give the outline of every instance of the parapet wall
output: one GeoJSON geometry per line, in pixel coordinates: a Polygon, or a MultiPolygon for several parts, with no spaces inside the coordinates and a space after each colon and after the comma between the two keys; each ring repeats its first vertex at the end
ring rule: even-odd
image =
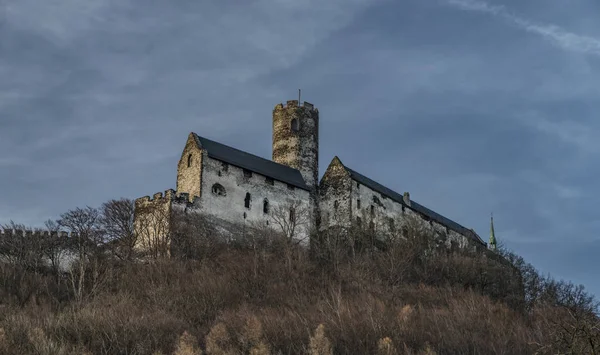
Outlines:
{"type": "Polygon", "coordinates": [[[304,108],[304,109],[313,111],[318,112],[318,109],[314,107],[314,105],[305,101],[299,105],[297,100],[289,100],[285,103],[287,104],[280,103],[275,106],[275,110],[279,109],[298,108],[304,108]]]}
{"type": "Polygon", "coordinates": [[[153,197],[147,196],[141,197],[135,200],[135,206],[142,206],[148,204],[175,204],[181,207],[193,208],[200,207],[200,197],[196,195],[191,203],[190,200],[190,195],[186,192],[177,192],[173,189],[169,189],[164,192],[158,192],[151,196],[153,197]]]}
{"type": "Polygon", "coordinates": [[[45,230],[31,230],[9,229],[0,229],[0,239],[10,238],[15,237],[28,237],[47,238],[52,237],[69,238],[76,238],[78,235],[78,233],[72,232],[71,233],[64,231],[52,231],[52,232],[45,230]]]}
{"type": "Polygon", "coordinates": [[[185,204],[190,206],[198,205],[200,198],[197,196],[195,196],[192,202],[189,202],[189,194],[184,192],[179,193],[172,189],[169,189],[163,192],[158,192],[150,196],[146,196],[136,199],[135,202],[136,204],[141,203],[151,203],[149,202],[158,203],[168,203],[168,202],[180,204],[185,204]]]}

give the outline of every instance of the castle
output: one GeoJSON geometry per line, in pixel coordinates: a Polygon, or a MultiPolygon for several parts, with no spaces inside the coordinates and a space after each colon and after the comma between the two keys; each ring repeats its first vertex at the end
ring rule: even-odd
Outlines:
{"type": "Polygon", "coordinates": [[[140,237],[139,247],[143,248],[153,244],[155,239],[168,232],[172,211],[180,211],[201,215],[209,219],[224,234],[231,233],[235,226],[260,226],[286,233],[286,235],[307,245],[312,231],[334,227],[349,228],[354,225],[367,227],[382,235],[400,230],[409,217],[445,240],[447,244],[456,244],[461,247],[486,247],[486,243],[473,231],[412,200],[407,192],[400,194],[345,166],[336,155],[319,182],[319,110],[309,103],[291,99],[285,104],[277,104],[273,111],[272,161],[199,136],[195,133],[190,133],[178,163],[176,189],[136,199],[136,231],[140,237]]]}

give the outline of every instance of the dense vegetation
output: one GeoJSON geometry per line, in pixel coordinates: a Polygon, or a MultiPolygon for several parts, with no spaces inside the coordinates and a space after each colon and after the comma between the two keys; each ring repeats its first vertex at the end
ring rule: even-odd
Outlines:
{"type": "MultiPolygon", "coordinates": [[[[322,244],[310,251],[294,243],[290,238],[265,230],[256,230],[226,243],[216,237],[214,231],[193,216],[184,216],[185,223],[175,223],[169,238],[174,246],[171,258],[158,251],[142,257],[134,252],[133,207],[130,200],[107,201],[101,208],[83,208],[65,212],[59,221],[46,223],[48,230],[78,232],[66,238],[57,233],[39,234],[23,233],[2,237],[0,243],[0,354],[426,354],[600,354],[600,326],[596,301],[579,286],[545,277],[515,254],[501,250],[502,259],[488,253],[431,248],[433,237],[411,228],[406,238],[388,238],[384,251],[371,247],[369,234],[361,229],[318,236],[322,244]],[[66,252],[74,261],[67,270],[62,270],[58,262],[66,252]]],[[[14,223],[3,228],[25,229],[14,223]]]]}

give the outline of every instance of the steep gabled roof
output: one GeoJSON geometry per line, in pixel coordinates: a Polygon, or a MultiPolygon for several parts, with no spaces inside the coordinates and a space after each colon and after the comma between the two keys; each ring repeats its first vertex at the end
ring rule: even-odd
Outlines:
{"type": "Polygon", "coordinates": [[[309,190],[301,174],[298,170],[289,167],[260,157],[234,148],[205,138],[193,133],[199,148],[207,151],[209,157],[237,166],[291,185],[305,190],[309,190]]]}
{"type": "Polygon", "coordinates": [[[411,199],[409,207],[405,202],[402,195],[386,187],[363,175],[345,166],[344,167],[350,175],[352,179],[362,184],[411,209],[421,214],[426,216],[437,223],[441,224],[458,233],[471,238],[476,241],[482,244],[485,244],[477,234],[471,229],[469,229],[427,208],[411,199]]]}

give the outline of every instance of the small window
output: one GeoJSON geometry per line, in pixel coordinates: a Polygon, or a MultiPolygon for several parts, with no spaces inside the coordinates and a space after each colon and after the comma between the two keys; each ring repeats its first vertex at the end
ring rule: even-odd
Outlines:
{"type": "Polygon", "coordinates": [[[191,167],[192,163],[192,154],[189,154],[188,157],[187,162],[187,166],[188,168],[191,167]]]}
{"type": "Polygon", "coordinates": [[[357,209],[360,209],[361,207],[361,200],[359,199],[357,199],[357,209]]]}
{"type": "Polygon", "coordinates": [[[247,191],[244,201],[245,208],[251,209],[250,208],[251,198],[251,194],[248,192],[247,191]]]}
{"type": "Polygon", "coordinates": [[[245,211],[243,214],[243,218],[246,219],[247,218],[247,214],[245,211]]]}
{"type": "Polygon", "coordinates": [[[295,190],[295,187],[293,185],[289,184],[287,184],[287,188],[290,190],[295,190]]]}
{"type": "Polygon", "coordinates": [[[291,120],[291,131],[294,132],[298,132],[299,130],[299,120],[295,118],[291,120]]]}
{"type": "Polygon", "coordinates": [[[372,205],[370,207],[370,212],[372,216],[375,214],[375,207],[376,206],[372,205]]]}
{"type": "Polygon", "coordinates": [[[334,202],[334,209],[337,210],[338,210],[339,204],[339,203],[336,199],[334,202]]]}
{"type": "Polygon", "coordinates": [[[224,187],[220,184],[219,183],[215,183],[212,187],[212,193],[218,196],[226,196],[226,191],[224,187]]]}
{"type": "Polygon", "coordinates": [[[372,199],[373,199],[373,203],[377,205],[381,206],[383,205],[381,201],[378,197],[374,195],[372,199]]]}
{"type": "Polygon", "coordinates": [[[269,177],[266,177],[265,182],[266,180],[266,183],[273,186],[274,184],[274,179],[269,177]]]}
{"type": "Polygon", "coordinates": [[[268,214],[269,212],[269,203],[268,199],[264,199],[263,204],[263,212],[264,214],[268,214]]]}
{"type": "Polygon", "coordinates": [[[245,169],[243,170],[244,178],[248,179],[252,177],[252,171],[245,169]]]}
{"type": "Polygon", "coordinates": [[[289,221],[293,223],[295,222],[295,210],[294,208],[290,208],[289,215],[289,221]]]}

